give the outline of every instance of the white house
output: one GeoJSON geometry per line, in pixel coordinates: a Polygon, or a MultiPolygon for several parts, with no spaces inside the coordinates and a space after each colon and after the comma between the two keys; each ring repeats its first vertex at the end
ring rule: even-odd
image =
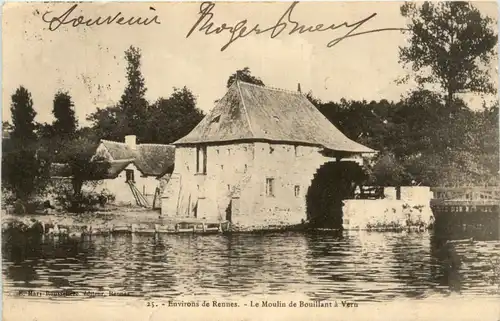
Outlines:
{"type": "Polygon", "coordinates": [[[173,145],[156,144],[136,144],[136,135],[129,135],[125,137],[125,142],[118,142],[106,140],[101,140],[98,146],[94,157],[104,158],[110,164],[107,175],[101,178],[103,182],[96,188],[101,189],[105,189],[115,195],[115,203],[120,204],[137,204],[137,198],[143,196],[147,201],[148,205],[151,205],[156,192],[160,192],[173,171],[175,148],[173,145]]]}
{"type": "MultiPolygon", "coordinates": [[[[156,194],[157,201],[155,207],[159,207],[160,202],[159,197],[173,170],[174,163],[175,149],[174,145],[152,144],[137,144],[135,135],[125,136],[125,142],[118,142],[106,140],[101,140],[92,159],[104,160],[109,165],[104,173],[91,179],[100,182],[95,186],[91,186],[92,190],[99,192],[106,190],[115,196],[114,204],[123,205],[138,205],[152,208],[156,194]]],[[[71,171],[66,164],[52,164],[51,175],[53,180],[67,181],[71,176],[71,171]]]]}

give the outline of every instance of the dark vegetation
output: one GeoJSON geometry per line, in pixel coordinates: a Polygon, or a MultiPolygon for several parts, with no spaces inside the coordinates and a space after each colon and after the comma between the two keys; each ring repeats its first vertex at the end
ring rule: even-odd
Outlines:
{"type": "MultiPolygon", "coordinates": [[[[320,101],[310,92],[307,97],[328,119],[350,138],[379,151],[374,163],[366,168],[371,185],[406,185],[411,184],[438,185],[489,184],[497,182],[499,166],[498,119],[498,103],[484,105],[482,109],[472,111],[462,96],[467,93],[484,94],[497,93],[490,78],[491,62],[496,55],[497,36],[494,31],[495,25],[490,18],[482,16],[472,4],[463,2],[449,2],[435,3],[426,2],[422,4],[408,3],[401,6],[401,13],[408,21],[407,28],[408,44],[400,49],[400,63],[410,71],[400,82],[412,80],[419,86],[398,101],[320,101]]],[[[186,135],[205,115],[197,108],[196,97],[187,87],[175,88],[169,97],[150,102],[145,99],[146,84],[141,72],[141,51],[131,46],[125,53],[127,85],[117,105],[98,109],[86,117],[91,127],[81,127],[75,115],[73,100],[68,92],[61,90],[55,94],[53,105],[53,124],[39,124],[35,122],[34,103],[28,90],[21,85],[11,97],[12,124],[4,122],[3,129],[8,131],[9,137],[2,140],[2,191],[4,203],[16,201],[25,212],[35,196],[43,195],[49,186],[50,164],[63,163],[70,167],[71,188],[58,193],[58,202],[68,210],[81,211],[105,202],[103,198],[109,199],[111,195],[90,195],[82,192],[82,187],[107,168],[104,160],[92,158],[99,139],[122,140],[125,135],[135,134],[139,142],[168,144],[186,135]]],[[[265,83],[246,67],[231,74],[227,82],[228,88],[236,79],[261,85],[265,83]]]]}

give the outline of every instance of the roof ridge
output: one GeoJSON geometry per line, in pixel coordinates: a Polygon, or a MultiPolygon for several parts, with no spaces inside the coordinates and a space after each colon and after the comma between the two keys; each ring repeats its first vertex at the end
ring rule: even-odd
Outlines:
{"type": "Polygon", "coordinates": [[[243,108],[245,112],[246,117],[250,132],[252,136],[255,136],[250,120],[249,114],[245,104],[244,99],[239,83],[241,81],[237,80],[235,82],[238,89],[239,94],[243,108]]]}
{"type": "MultiPolygon", "coordinates": [[[[167,144],[149,143],[142,143],[140,144],[136,144],[137,147],[142,146],[176,146],[172,144],[167,144]]],[[[128,143],[122,142],[112,141],[110,140],[103,139],[99,140],[102,142],[113,143],[123,145],[129,146],[126,144],[128,143]]]]}
{"type": "Polygon", "coordinates": [[[247,85],[248,85],[261,88],[270,90],[283,92],[297,95],[305,97],[304,93],[296,91],[280,88],[276,87],[261,85],[250,83],[242,81],[238,81],[247,85]]]}
{"type": "Polygon", "coordinates": [[[170,146],[174,147],[176,145],[170,144],[166,144],[150,143],[144,143],[142,144],[137,144],[137,146],[170,146]]]}

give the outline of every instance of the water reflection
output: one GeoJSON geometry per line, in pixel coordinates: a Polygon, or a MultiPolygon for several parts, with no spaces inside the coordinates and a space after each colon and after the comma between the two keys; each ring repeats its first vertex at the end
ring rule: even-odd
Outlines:
{"type": "Polygon", "coordinates": [[[3,270],[6,288],[21,288],[124,291],[136,296],[147,297],[174,297],[185,294],[222,296],[302,293],[319,300],[354,299],[361,301],[381,301],[401,297],[421,298],[436,293],[459,292],[465,294],[494,293],[499,288],[487,279],[492,267],[490,263],[500,259],[500,240],[480,240],[474,243],[451,244],[431,233],[324,232],[315,234],[295,233],[216,235],[210,236],[176,235],[150,236],[146,235],[97,237],[91,240],[73,241],[34,237],[5,233],[3,237],[3,270]]]}

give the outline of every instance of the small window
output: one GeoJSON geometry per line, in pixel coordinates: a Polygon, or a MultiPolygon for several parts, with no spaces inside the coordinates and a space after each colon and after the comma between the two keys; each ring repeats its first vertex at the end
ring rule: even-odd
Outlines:
{"type": "Polygon", "coordinates": [[[224,165],[220,165],[221,170],[225,169],[224,168],[224,165]]]}
{"type": "Polygon", "coordinates": [[[216,149],[216,153],[219,154],[219,149],[216,149]]]}
{"type": "Polygon", "coordinates": [[[227,184],[227,190],[230,191],[231,187],[231,185],[229,184],[227,184]]]}
{"type": "Polygon", "coordinates": [[[270,197],[274,197],[274,178],[266,178],[266,196],[270,197]]]}
{"type": "Polygon", "coordinates": [[[299,156],[299,151],[297,150],[299,150],[298,146],[295,145],[294,148],[294,152],[296,157],[299,156]]]}
{"type": "Polygon", "coordinates": [[[207,170],[207,147],[205,146],[198,146],[197,149],[196,157],[197,173],[199,173],[206,174],[207,170]]]}
{"type": "Polygon", "coordinates": [[[248,168],[247,164],[245,164],[244,167],[244,173],[246,173],[248,168]]]}
{"type": "Polygon", "coordinates": [[[294,193],[295,197],[299,197],[300,195],[300,185],[295,185],[294,188],[294,193]]]}
{"type": "Polygon", "coordinates": [[[227,155],[231,155],[231,150],[229,149],[227,149],[227,155]]]}

